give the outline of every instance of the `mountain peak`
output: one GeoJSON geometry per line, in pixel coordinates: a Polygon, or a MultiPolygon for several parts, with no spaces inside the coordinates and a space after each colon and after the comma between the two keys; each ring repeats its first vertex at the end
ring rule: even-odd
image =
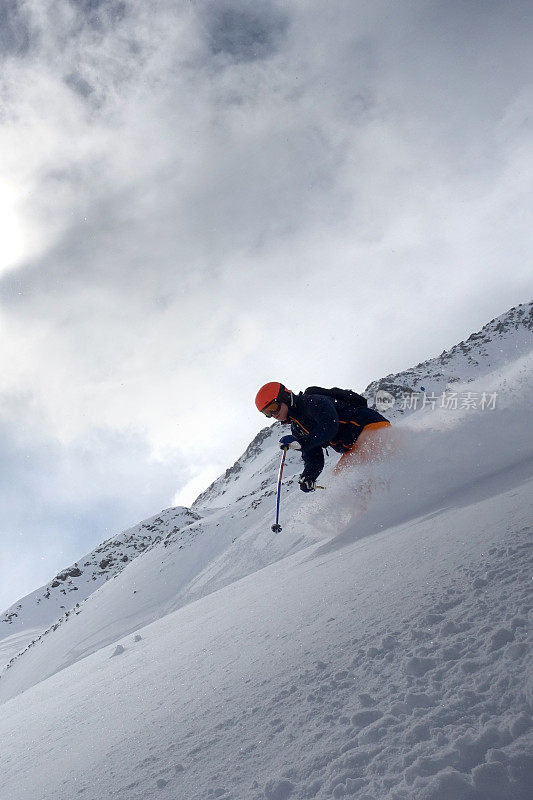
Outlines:
{"type": "Polygon", "coordinates": [[[454,384],[471,382],[516,358],[530,351],[533,345],[532,333],[533,329],[533,301],[514,307],[486,324],[482,328],[448,350],[444,350],[440,355],[422,362],[406,370],[388,375],[369,384],[364,393],[371,401],[380,389],[392,394],[398,401],[406,395],[419,393],[423,386],[425,391],[437,394],[452,389],[454,384]]]}

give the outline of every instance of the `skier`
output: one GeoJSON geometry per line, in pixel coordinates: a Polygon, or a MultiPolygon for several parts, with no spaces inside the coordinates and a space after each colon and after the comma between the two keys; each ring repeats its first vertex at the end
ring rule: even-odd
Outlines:
{"type": "Polygon", "coordinates": [[[353,463],[372,460],[379,456],[386,445],[383,429],[390,427],[390,422],[374,409],[368,408],[366,399],[350,390],[311,387],[296,395],[279,382],[269,382],[259,389],[255,401],[258,410],[284,424],[291,424],[292,435],[283,436],[280,440],[281,449],[288,447],[301,450],[304,467],[299,479],[300,490],[311,493],[316,487],[316,481],[324,466],[323,448],[331,447],[335,451],[343,454],[335,468],[336,475],[353,463]]]}

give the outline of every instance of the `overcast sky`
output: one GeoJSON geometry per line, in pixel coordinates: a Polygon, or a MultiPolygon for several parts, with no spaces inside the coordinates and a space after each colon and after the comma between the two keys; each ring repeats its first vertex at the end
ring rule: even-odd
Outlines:
{"type": "Polygon", "coordinates": [[[256,389],[267,380],[281,380],[296,390],[315,383],[364,389],[369,381],[440,353],[513,305],[531,299],[533,5],[527,0],[86,0],[4,0],[0,6],[0,503],[0,610],[115,533],[176,502],[189,502],[239,456],[264,422],[253,406],[256,389]]]}

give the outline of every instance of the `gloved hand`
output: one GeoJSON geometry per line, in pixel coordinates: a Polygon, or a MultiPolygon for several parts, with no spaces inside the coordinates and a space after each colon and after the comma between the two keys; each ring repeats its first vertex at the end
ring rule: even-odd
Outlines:
{"type": "Polygon", "coordinates": [[[302,492],[308,493],[314,491],[316,487],[316,480],[310,478],[305,476],[303,472],[299,479],[299,485],[302,492]]]}
{"type": "Polygon", "coordinates": [[[298,450],[301,450],[301,445],[294,436],[290,435],[282,436],[279,441],[280,447],[283,450],[287,448],[298,450]]]}

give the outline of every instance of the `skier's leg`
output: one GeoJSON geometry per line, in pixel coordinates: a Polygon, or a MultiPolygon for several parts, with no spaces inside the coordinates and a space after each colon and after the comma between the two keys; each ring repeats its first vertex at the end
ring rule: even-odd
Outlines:
{"type": "MultiPolygon", "coordinates": [[[[356,466],[361,466],[383,462],[396,450],[395,438],[389,422],[384,421],[365,426],[352,449],[342,456],[334,469],[334,474],[338,476],[356,466]]],[[[351,489],[355,498],[359,513],[366,511],[371,498],[374,493],[386,490],[389,482],[383,476],[365,475],[359,479],[356,486],[351,489]]]]}
{"type": "Polygon", "coordinates": [[[360,435],[351,449],[342,455],[334,469],[334,474],[338,475],[351,467],[356,465],[381,461],[393,452],[394,448],[393,438],[390,430],[385,430],[392,427],[386,420],[366,425],[360,435]]]}

